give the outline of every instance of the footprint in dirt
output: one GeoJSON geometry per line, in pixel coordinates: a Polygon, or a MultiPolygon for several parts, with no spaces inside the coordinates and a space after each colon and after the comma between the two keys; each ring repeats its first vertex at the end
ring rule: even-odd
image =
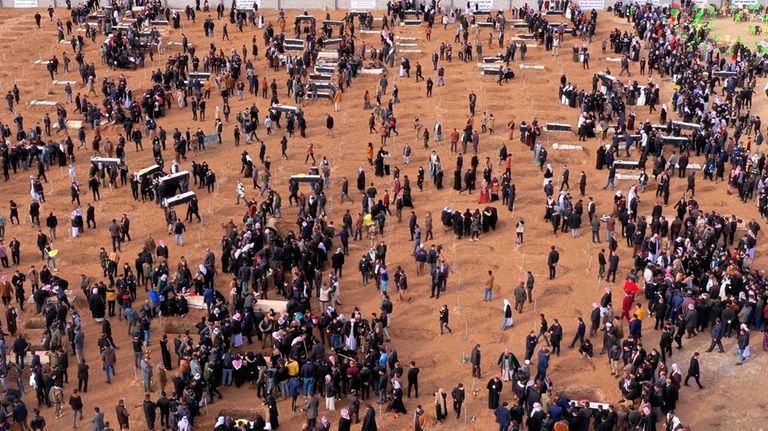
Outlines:
{"type": "Polygon", "coordinates": [[[545,293],[548,295],[568,295],[573,293],[573,288],[569,286],[565,285],[557,285],[553,286],[545,288],[545,293]]]}
{"type": "Polygon", "coordinates": [[[431,369],[435,367],[436,365],[436,360],[432,357],[423,357],[415,356],[414,355],[413,360],[418,364],[416,365],[422,368],[431,369]]]}
{"type": "Polygon", "coordinates": [[[171,334],[184,334],[186,330],[191,332],[196,330],[195,324],[191,322],[186,322],[176,320],[178,321],[170,321],[165,323],[164,328],[164,333],[171,334]]]}
{"type": "Polygon", "coordinates": [[[570,399],[574,399],[578,400],[585,399],[595,401],[601,401],[606,399],[606,395],[602,390],[583,387],[566,387],[561,389],[560,388],[560,393],[570,399]]]}
{"type": "Polygon", "coordinates": [[[45,327],[45,320],[41,318],[31,318],[23,322],[22,327],[25,329],[44,329],[45,327]]]}
{"type": "Polygon", "coordinates": [[[457,269],[462,270],[466,270],[478,268],[483,270],[483,274],[487,270],[491,270],[497,272],[502,267],[498,264],[493,264],[479,261],[473,256],[462,256],[466,259],[458,258],[456,260],[456,265],[457,269]]]}
{"type": "Polygon", "coordinates": [[[501,332],[497,334],[497,340],[496,342],[501,344],[509,342],[510,338],[509,334],[506,332],[501,332]]]}
{"type": "Polygon", "coordinates": [[[435,333],[432,331],[426,329],[414,328],[398,328],[392,331],[392,335],[401,338],[407,339],[410,341],[425,341],[434,339],[435,333]]]}
{"type": "Polygon", "coordinates": [[[535,204],[540,203],[541,199],[539,197],[535,196],[532,194],[522,194],[518,196],[517,196],[515,200],[515,204],[516,206],[520,204],[521,203],[528,203],[535,204]]]}
{"type": "Polygon", "coordinates": [[[490,254],[495,253],[496,249],[495,247],[489,244],[484,243],[480,242],[472,242],[469,249],[475,256],[479,256],[485,254],[490,254]]]}
{"type": "Polygon", "coordinates": [[[573,270],[570,266],[566,266],[558,263],[557,268],[557,277],[561,277],[561,276],[569,273],[573,270]]]}

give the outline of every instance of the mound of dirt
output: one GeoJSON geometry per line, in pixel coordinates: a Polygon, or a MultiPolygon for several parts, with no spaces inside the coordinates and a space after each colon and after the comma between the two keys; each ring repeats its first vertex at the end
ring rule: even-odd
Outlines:
{"type": "Polygon", "coordinates": [[[232,418],[236,420],[242,419],[251,420],[255,419],[257,415],[261,415],[262,417],[266,419],[266,411],[261,409],[234,408],[229,409],[220,409],[217,416],[227,416],[232,418]]]}
{"type": "Polygon", "coordinates": [[[605,393],[601,390],[593,388],[583,387],[565,387],[559,393],[571,400],[587,400],[591,402],[606,402],[607,400],[605,393]]]}
{"type": "Polygon", "coordinates": [[[197,334],[197,329],[195,323],[178,319],[174,319],[168,321],[163,324],[163,329],[164,333],[169,334],[184,334],[187,330],[192,334],[197,334]]]}
{"type": "Polygon", "coordinates": [[[545,291],[547,295],[568,295],[572,293],[573,293],[573,288],[569,286],[563,285],[558,285],[547,288],[545,291]]]}
{"type": "Polygon", "coordinates": [[[27,319],[22,323],[22,327],[25,329],[45,329],[45,319],[41,318],[33,317],[27,319]]]}

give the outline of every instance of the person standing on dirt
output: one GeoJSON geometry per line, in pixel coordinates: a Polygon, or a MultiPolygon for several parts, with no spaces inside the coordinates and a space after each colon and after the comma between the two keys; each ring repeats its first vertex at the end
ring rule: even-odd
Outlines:
{"type": "Polygon", "coordinates": [[[493,290],[494,286],[494,278],[492,270],[488,270],[488,273],[484,283],[483,294],[483,302],[490,302],[492,299],[493,290]]]}
{"type": "Polygon", "coordinates": [[[25,405],[21,400],[17,400],[13,407],[12,412],[12,417],[13,421],[17,424],[19,429],[25,430],[29,430],[29,427],[27,423],[28,411],[25,405]]]}
{"type": "Polygon", "coordinates": [[[535,347],[538,343],[538,338],[536,332],[532,330],[526,338],[526,345],[525,360],[530,361],[533,355],[535,347]]]}
{"type": "Polygon", "coordinates": [[[83,414],[82,412],[83,408],[83,404],[82,399],[77,389],[73,389],[73,391],[69,399],[69,404],[72,410],[72,414],[73,428],[77,428],[77,420],[83,421],[83,414]]]}
{"type": "Polygon", "coordinates": [[[142,407],[147,425],[149,431],[154,431],[155,427],[156,417],[157,404],[150,399],[150,395],[148,392],[145,396],[142,407]]]}
{"type": "Polygon", "coordinates": [[[104,413],[100,411],[100,407],[94,407],[94,414],[91,419],[92,427],[93,431],[104,431],[110,422],[104,422],[104,413]]]}
{"type": "Polygon", "coordinates": [[[538,342],[542,337],[546,343],[549,348],[550,342],[548,335],[549,331],[549,326],[545,316],[542,312],[540,315],[540,326],[536,341],[538,342]]]}
{"type": "Polygon", "coordinates": [[[37,409],[33,409],[34,416],[30,422],[30,426],[31,426],[33,430],[44,430],[45,426],[46,426],[46,422],[43,416],[40,415],[40,411],[36,408],[37,409]]]}
{"type": "Polygon", "coordinates": [[[81,392],[87,393],[88,388],[89,370],[89,366],[84,360],[79,362],[77,368],[78,387],[78,391],[83,391],[81,392]]]}
{"type": "Polygon", "coordinates": [[[227,24],[225,23],[222,29],[222,41],[226,39],[228,42],[230,39],[228,31],[227,24]]]}
{"type": "MultiPolygon", "coordinates": [[[[106,379],[107,384],[111,384],[111,378],[115,376],[116,355],[114,350],[111,345],[107,345],[102,351],[101,356],[103,363],[106,379]]],[[[84,361],[81,357],[80,362],[84,361]]]]}
{"type": "Polygon", "coordinates": [[[309,143],[308,143],[305,160],[305,165],[310,158],[311,158],[313,162],[313,166],[314,165],[316,164],[316,160],[314,154],[314,146],[311,142],[309,143]]]}
{"type": "Polygon", "coordinates": [[[476,344],[473,348],[471,352],[470,358],[470,362],[472,366],[472,377],[477,378],[481,378],[481,351],[480,344],[476,344]]]}
{"type": "Polygon", "coordinates": [[[89,203],[88,205],[87,203],[86,214],[86,219],[87,225],[89,228],[96,229],[95,214],[95,208],[89,203]]]}
{"type": "Polygon", "coordinates": [[[552,348],[552,353],[559,357],[560,355],[560,345],[562,341],[563,335],[563,328],[559,323],[558,319],[554,319],[554,323],[550,326],[548,331],[551,344],[552,348]]]}
{"type": "Polygon", "coordinates": [[[131,241],[130,230],[130,220],[124,212],[123,216],[120,222],[120,227],[121,239],[120,237],[121,242],[125,242],[125,240],[131,241]]]}
{"type": "Polygon", "coordinates": [[[175,226],[174,224],[173,230],[175,237],[175,244],[181,246],[183,245],[183,235],[186,230],[186,228],[184,224],[181,220],[177,220],[175,226]]]}
{"type": "Polygon", "coordinates": [[[124,400],[120,398],[115,409],[120,431],[125,429],[125,430],[129,429],[129,412],[124,404],[124,400]]]}
{"type": "Polygon", "coordinates": [[[577,341],[581,344],[580,345],[584,344],[584,338],[586,334],[586,325],[582,317],[578,316],[577,319],[577,330],[572,342],[569,346],[570,349],[573,349],[577,341]]]}
{"type": "Polygon", "coordinates": [[[712,326],[710,331],[712,340],[710,345],[706,352],[712,352],[715,346],[719,347],[719,353],[725,352],[721,340],[724,334],[725,330],[720,318],[717,317],[713,326],[712,326]]]}
{"type": "Polygon", "coordinates": [[[463,384],[459,383],[452,391],[451,394],[453,401],[453,409],[456,414],[457,421],[460,418],[461,414],[462,405],[465,399],[465,392],[463,384]]]}
{"type": "Polygon", "coordinates": [[[113,252],[121,251],[121,242],[120,237],[121,239],[120,227],[116,220],[117,219],[112,219],[112,222],[109,228],[110,235],[112,243],[113,252]]]}
{"type": "Polygon", "coordinates": [[[700,353],[696,351],[690,359],[689,368],[688,368],[686,377],[684,381],[684,386],[689,386],[688,382],[690,378],[693,378],[697,384],[700,390],[705,388],[700,381],[700,365],[699,361],[700,353]]]}
{"type": "Polygon", "coordinates": [[[7,94],[6,97],[5,96],[8,106],[9,112],[13,113],[14,103],[14,97],[10,90],[7,94]]]}
{"type": "Polygon", "coordinates": [[[151,392],[151,385],[153,374],[153,367],[150,362],[148,357],[146,357],[140,362],[140,367],[143,385],[145,393],[151,392]]]}
{"type": "Polygon", "coordinates": [[[555,279],[557,266],[560,257],[558,252],[553,244],[550,251],[548,255],[547,262],[549,270],[549,279],[551,280],[555,279]]]}
{"type": "Polygon", "coordinates": [[[525,288],[525,284],[522,280],[514,290],[515,308],[519,313],[522,313],[523,307],[526,300],[527,296],[525,288]]]}
{"type": "Polygon", "coordinates": [[[619,76],[623,76],[626,71],[627,76],[631,76],[631,74],[629,70],[629,60],[627,56],[625,54],[625,56],[621,58],[621,68],[619,76]]]}
{"type": "Polygon", "coordinates": [[[447,305],[443,305],[439,311],[440,331],[440,335],[443,335],[443,328],[447,329],[450,334],[452,334],[452,330],[449,326],[449,310],[447,305]]]}
{"type": "Polygon", "coordinates": [[[91,177],[91,178],[88,182],[88,186],[91,191],[93,196],[93,200],[96,201],[100,200],[100,184],[98,179],[96,175],[95,175],[91,177]]]}
{"type": "Polygon", "coordinates": [[[37,28],[40,29],[41,27],[41,23],[42,15],[38,12],[36,12],[34,16],[34,18],[37,28]]]}
{"type": "Polygon", "coordinates": [[[305,403],[304,409],[307,421],[307,425],[309,429],[314,429],[316,425],[318,415],[318,411],[319,401],[314,393],[310,393],[305,403]]]}
{"type": "Polygon", "coordinates": [[[527,271],[526,286],[528,302],[530,305],[533,301],[533,297],[532,292],[534,288],[535,284],[535,278],[531,271],[527,271]]]}

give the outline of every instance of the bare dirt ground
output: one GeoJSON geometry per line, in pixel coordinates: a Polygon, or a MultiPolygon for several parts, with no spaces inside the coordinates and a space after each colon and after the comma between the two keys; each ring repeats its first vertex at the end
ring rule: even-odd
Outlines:
{"type": "MultiPolygon", "coordinates": [[[[451,190],[454,159],[445,141],[436,145],[444,165],[446,189],[437,191],[429,182],[422,193],[414,188],[414,202],[420,221],[428,210],[435,216],[435,244],[443,244],[446,259],[453,267],[447,295],[437,301],[428,299],[428,277],[416,277],[406,223],[388,222],[386,233],[392,265],[402,265],[410,275],[412,302],[395,304],[392,343],[403,363],[414,359],[422,369],[420,402],[432,414],[432,393],[441,386],[449,392],[459,381],[469,388],[465,414],[459,423],[452,417],[437,428],[487,430],[496,426],[487,406],[485,380],[494,374],[496,357],[506,346],[522,357],[525,334],[538,323],[538,311],[564,324],[566,341],[573,337],[576,316],[588,315],[591,303],[599,298],[603,285],[596,280],[595,250],[588,238],[552,237],[549,225],[543,222],[544,204],[540,173],[533,165],[530,152],[516,140],[507,142],[505,125],[509,120],[576,123],[578,112],[557,103],[557,85],[562,72],[581,87],[590,88],[592,75],[606,66],[618,71],[618,63],[605,63],[598,46],[614,26],[625,27],[626,23],[602,12],[596,40],[591,44],[592,70],[586,71],[570,60],[570,48],[582,40],[567,38],[558,59],[539,48],[529,49],[526,63],[543,64],[544,70],[521,70],[515,64],[516,80],[499,87],[493,78],[479,75],[475,63],[454,61],[445,65],[447,86],[436,87],[433,98],[425,98],[424,83],[398,77],[393,69],[389,81],[399,86],[401,103],[395,107],[401,133],[388,148],[399,162],[403,143],[408,140],[414,150],[411,165],[393,162],[414,180],[418,166],[428,166],[429,151],[423,150],[410,125],[417,114],[429,128],[439,118],[446,136],[453,127],[461,128],[468,117],[467,94],[472,89],[478,94],[478,110],[495,114],[497,134],[481,136],[480,160],[490,157],[495,161],[498,148],[505,141],[514,158],[513,175],[519,198],[513,215],[499,205],[500,227],[477,242],[457,241],[440,230],[438,216],[442,207],[477,209],[477,195],[459,194],[451,190]],[[513,288],[527,269],[537,276],[535,312],[529,305],[510,330],[499,332],[503,298],[511,298],[513,288]],[[484,351],[483,380],[474,382],[465,359],[476,342],[484,351]],[[546,253],[554,243],[562,255],[557,280],[546,281],[546,253]],[[438,309],[444,302],[451,308],[454,334],[438,337],[438,309]],[[482,302],[482,278],[488,269],[495,271],[498,287],[492,303],[482,302]],[[514,224],[521,217],[528,222],[523,246],[514,246],[514,224]]],[[[307,103],[308,139],[290,139],[289,161],[279,160],[279,131],[268,138],[260,127],[260,137],[266,140],[274,168],[273,185],[287,202],[287,176],[309,168],[302,163],[308,141],[314,143],[317,156],[327,156],[333,167],[331,217],[339,223],[345,209],[358,210],[358,203],[338,204],[339,177],[346,175],[353,184],[357,166],[363,166],[380,191],[392,187],[389,179],[376,178],[366,162],[365,145],[379,136],[366,134],[369,111],[361,110],[364,90],[374,93],[379,79],[363,75],[345,92],[342,111],[335,114],[335,139],[325,135],[325,115],[334,109],[328,100],[307,103]]],[[[131,262],[147,235],[166,237],[161,208],[132,200],[128,187],[102,191],[102,200],[96,203],[98,228],[77,239],[67,238],[65,222],[71,209],[66,170],[50,172],[42,214],[54,211],[59,217],[59,274],[75,283],[82,272],[99,279],[98,248],[109,244],[108,221],[126,212],[132,219],[132,241],[123,247],[123,259],[131,262]]],[[[766,359],[758,347],[763,334],[754,333],[755,356],[744,367],[735,367],[735,339],[726,340],[727,354],[706,354],[702,360],[704,391],[684,387],[677,414],[695,429],[759,429],[765,422],[766,402],[746,389],[756,383],[766,359]]],[[[55,25],[44,17],[42,30],[35,29],[32,10],[1,9],[0,14],[0,91],[5,94],[15,82],[20,87],[26,125],[41,121],[46,110],[25,105],[34,98],[64,102],[63,86],[51,84],[44,66],[32,63],[72,49],[56,43],[55,25]]],[[[184,254],[195,265],[209,246],[218,253],[222,222],[240,219],[244,208],[234,205],[240,153],[245,148],[254,154],[258,147],[233,148],[231,135],[234,124],[226,123],[225,143],[189,160],[206,161],[217,174],[219,184],[215,193],[199,192],[203,222],[189,225],[184,248],[171,245],[171,263],[184,254]]],[[[116,399],[126,397],[130,406],[139,406],[144,392],[130,369],[126,326],[113,322],[119,347],[117,384],[104,386],[95,344],[100,328],[86,316],[87,357],[92,366],[91,389],[84,397],[86,416],[100,405],[113,423],[116,399]]],[[[549,370],[558,392],[613,403],[621,396],[602,356],[590,364],[566,349],[549,370]]],[[[595,171],[594,154],[598,140],[587,141],[583,154],[561,154],[549,149],[558,176],[561,163],[568,162],[573,183],[582,169],[588,174],[588,194],[596,198],[599,213],[609,212],[612,193],[601,189],[607,173],[595,171]]],[[[359,304],[365,315],[378,310],[378,295],[371,289],[361,289],[355,263],[368,244],[364,241],[353,244],[342,284],[343,313],[359,304]]],[[[725,185],[699,181],[697,198],[704,209],[736,214],[745,219],[757,217],[756,208],[724,193],[725,185]]],[[[224,400],[210,407],[210,413],[200,418],[198,429],[209,429],[220,410],[236,408],[261,409],[260,402],[249,389],[223,388],[224,400]]],[[[421,27],[400,27],[397,33],[416,37],[423,54],[410,58],[423,64],[426,77],[432,76],[429,55],[441,41],[453,41],[453,27],[436,29],[428,43],[421,27]]],[[[86,61],[96,63],[98,77],[125,74],[136,95],[149,84],[149,68],[132,72],[111,70],[99,65],[98,46],[86,44],[86,61]]],[[[22,242],[22,267],[40,263],[34,243],[36,230],[27,222],[20,226],[8,226],[5,238],[18,237],[22,242]]],[[[167,129],[202,126],[209,133],[213,127],[213,108],[219,100],[211,99],[206,123],[192,123],[190,111],[182,112],[175,106],[160,123],[167,129]]],[[[29,203],[27,175],[23,172],[0,184],[1,200],[15,199],[22,207],[29,203]]],[[[217,22],[215,45],[226,50],[248,44],[255,33],[262,49],[262,30],[247,29],[243,34],[230,24],[231,42],[220,42],[222,22],[217,22]]],[[[693,351],[705,349],[709,337],[701,334],[673,354],[684,370],[693,351]]],[[[411,414],[397,418],[385,413],[378,422],[381,430],[400,430],[410,428],[411,414]]],[[[132,172],[151,163],[151,150],[137,153],[128,145],[128,163],[132,172]]],[[[260,77],[276,78],[284,98],[286,73],[267,70],[263,56],[255,63],[260,77]]],[[[183,19],[184,31],[203,51],[202,15],[196,25],[183,19]]],[[[292,419],[288,403],[280,403],[282,429],[300,429],[301,416],[292,419]]],[[[54,430],[71,426],[71,412],[67,408],[62,419],[54,420],[52,409],[42,411],[54,430]]],[[[543,143],[576,143],[576,136],[568,133],[544,133],[543,143]]],[[[243,102],[233,101],[233,113],[255,101],[264,114],[268,101],[250,96],[243,102]]],[[[285,208],[280,231],[294,230],[295,208],[285,208]]],[[[83,181],[91,154],[80,150],[77,162],[78,177],[83,181]]],[[[141,408],[132,407],[132,429],[146,429],[141,408]]],[[[641,195],[641,214],[649,212],[654,200],[652,191],[641,195]]],[[[621,273],[628,271],[631,252],[621,247],[621,273]]],[[[360,34],[369,46],[380,46],[378,34],[360,34]]],[[[657,346],[657,334],[646,328],[645,346],[657,346]]],[[[731,32],[737,28],[732,22],[719,21],[718,32],[731,32]]],[[[180,32],[166,28],[164,40],[180,41],[180,32]]],[[[107,126],[102,134],[116,141],[118,126],[107,126]]],[[[670,83],[662,80],[662,101],[671,98],[670,83]]],[[[685,184],[675,182],[671,202],[684,191],[685,184]]],[[[756,265],[765,265],[765,247],[761,242],[756,265]]],[[[758,93],[755,111],[766,114],[762,96],[758,93]]],[[[156,341],[166,321],[154,322],[156,341]]],[[[41,330],[23,329],[35,342],[41,330]]],[[[268,11],[267,21],[277,22],[276,11],[268,11]]],[[[13,117],[3,111],[0,120],[9,124],[13,117]]],[[[218,289],[224,289],[227,277],[218,277],[218,289]]],[[[78,80],[76,71],[58,78],[78,80]]],[[[484,55],[497,52],[484,42],[484,55]]],[[[56,16],[66,20],[68,12],[57,9],[56,16]]],[[[199,320],[200,312],[192,312],[187,321],[199,320]]],[[[418,401],[405,400],[410,413],[418,401]]],[[[502,400],[511,400],[511,392],[505,388],[502,400]]],[[[607,285],[619,294],[621,283],[607,285]]],[[[83,204],[89,201],[89,193],[83,191],[83,204]]],[[[737,27],[746,34],[746,23],[737,27]]],[[[328,414],[335,423],[338,413],[328,414]]],[[[479,37],[487,41],[487,29],[479,37]]],[[[21,321],[32,318],[27,311],[21,321]]],[[[288,18],[300,11],[287,11],[288,18]]],[[[342,10],[331,14],[340,19],[342,10]]],[[[75,90],[86,93],[79,83],[75,90]]],[[[165,160],[173,158],[169,148],[165,160]]],[[[618,184],[626,191],[630,184],[618,184]]]]}

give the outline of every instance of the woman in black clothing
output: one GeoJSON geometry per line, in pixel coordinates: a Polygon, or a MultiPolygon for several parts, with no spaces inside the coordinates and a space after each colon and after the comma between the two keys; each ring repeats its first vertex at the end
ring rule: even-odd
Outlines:
{"type": "Polygon", "coordinates": [[[13,222],[14,218],[16,219],[16,223],[15,224],[20,224],[18,213],[18,205],[12,200],[10,200],[10,214],[9,218],[11,222],[12,226],[15,223],[13,222]]]}
{"type": "Polygon", "coordinates": [[[461,191],[462,187],[461,185],[462,181],[462,177],[461,173],[460,168],[456,167],[458,168],[454,171],[454,184],[453,186],[454,190],[461,191]]]}
{"type": "Polygon", "coordinates": [[[172,364],[170,352],[168,348],[168,339],[167,335],[163,335],[163,336],[160,342],[161,354],[163,365],[166,370],[172,370],[172,364]]]}
{"type": "Polygon", "coordinates": [[[234,355],[233,360],[233,367],[234,369],[233,374],[235,386],[239,388],[246,382],[248,376],[247,373],[247,369],[242,358],[238,355],[234,355]]]}
{"type": "Polygon", "coordinates": [[[279,414],[275,398],[271,393],[267,398],[266,402],[263,404],[268,407],[269,421],[272,430],[276,430],[279,429],[279,420],[278,418],[279,414]]]}

